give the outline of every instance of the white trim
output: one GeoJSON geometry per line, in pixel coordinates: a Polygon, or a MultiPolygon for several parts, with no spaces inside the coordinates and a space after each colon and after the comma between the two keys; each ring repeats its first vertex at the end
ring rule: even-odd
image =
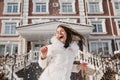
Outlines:
{"type": "Polygon", "coordinates": [[[67,18],[65,19],[61,19],[58,21],[68,22],[77,23],[77,19],[71,19],[67,18]]]}
{"type": "Polygon", "coordinates": [[[120,34],[120,30],[118,25],[118,21],[120,21],[120,19],[114,19],[117,29],[117,32],[119,36],[120,34]]]}
{"type": "Polygon", "coordinates": [[[4,9],[3,14],[12,14],[10,15],[16,14],[20,14],[20,6],[21,0],[4,0],[4,9]],[[14,13],[8,13],[7,10],[7,4],[10,3],[18,3],[18,12],[14,13]]]}
{"type": "Polygon", "coordinates": [[[49,14],[49,9],[48,11],[49,7],[49,0],[32,0],[33,4],[33,10],[32,14],[49,14]],[[36,10],[36,3],[46,3],[46,12],[38,12],[34,11],[36,10]]]}
{"type": "Polygon", "coordinates": [[[5,23],[9,22],[7,23],[14,23],[15,21],[16,25],[16,28],[18,26],[20,21],[18,20],[2,20],[2,26],[1,31],[1,35],[8,36],[14,36],[18,35],[17,31],[16,34],[4,34],[4,27],[5,29],[4,25],[5,27],[5,23]]]}
{"type": "Polygon", "coordinates": [[[47,22],[51,20],[49,19],[32,19],[32,24],[40,23],[43,22],[47,22]]]}

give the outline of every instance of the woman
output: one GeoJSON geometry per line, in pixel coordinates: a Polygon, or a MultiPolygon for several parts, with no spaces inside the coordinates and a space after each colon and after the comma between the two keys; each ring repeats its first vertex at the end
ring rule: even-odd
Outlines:
{"type": "Polygon", "coordinates": [[[40,80],[70,80],[71,72],[74,71],[79,71],[81,69],[86,68],[86,65],[82,64],[78,65],[79,66],[74,66],[73,63],[76,56],[78,52],[79,48],[78,44],[84,44],[85,40],[83,36],[76,31],[71,28],[67,25],[63,24],[59,25],[58,26],[56,32],[56,36],[54,36],[51,40],[51,42],[52,44],[45,46],[41,48],[40,47],[40,52],[41,54],[39,59],[39,63],[42,68],[45,69],[43,73],[41,75],[39,79],[40,80]]]}

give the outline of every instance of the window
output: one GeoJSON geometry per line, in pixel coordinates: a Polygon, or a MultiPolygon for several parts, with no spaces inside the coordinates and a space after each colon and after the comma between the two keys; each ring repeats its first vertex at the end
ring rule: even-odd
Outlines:
{"type": "Polygon", "coordinates": [[[36,12],[46,12],[46,3],[36,3],[36,12]]]}
{"type": "Polygon", "coordinates": [[[103,0],[89,0],[88,3],[88,13],[91,14],[103,14],[104,13],[103,8],[103,0]]]}
{"type": "Polygon", "coordinates": [[[16,23],[11,23],[7,22],[9,23],[5,23],[4,31],[3,34],[16,34],[16,23]]]}
{"type": "Polygon", "coordinates": [[[8,3],[7,6],[7,13],[17,13],[18,11],[18,3],[8,3]]]}
{"type": "Polygon", "coordinates": [[[93,12],[92,13],[96,12],[100,12],[99,2],[89,2],[89,12],[93,12]]]}
{"type": "Polygon", "coordinates": [[[120,21],[118,21],[118,27],[120,30],[120,21]]]}
{"type": "Polygon", "coordinates": [[[92,25],[94,26],[93,32],[103,32],[102,23],[101,21],[92,21],[92,25]]]}
{"type": "Polygon", "coordinates": [[[62,12],[73,12],[72,3],[62,3],[62,12]]]}
{"type": "Polygon", "coordinates": [[[115,9],[120,9],[120,2],[115,2],[114,1],[115,9]]]}
{"type": "Polygon", "coordinates": [[[14,54],[18,53],[18,44],[0,44],[0,56],[1,56],[8,52],[10,54],[14,54]]]}
{"type": "Polygon", "coordinates": [[[36,14],[49,14],[49,0],[41,0],[43,1],[39,0],[32,0],[33,4],[33,12],[31,13],[36,14]]]}
{"type": "Polygon", "coordinates": [[[104,53],[104,55],[110,54],[109,53],[109,47],[108,42],[91,42],[91,44],[90,48],[91,52],[95,54],[99,54],[100,52],[104,53]]]}

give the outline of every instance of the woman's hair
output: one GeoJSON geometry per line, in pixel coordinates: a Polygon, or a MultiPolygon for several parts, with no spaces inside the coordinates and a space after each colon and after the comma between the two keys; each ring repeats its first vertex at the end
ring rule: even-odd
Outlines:
{"type": "Polygon", "coordinates": [[[61,27],[62,28],[64,29],[67,35],[67,39],[66,39],[64,47],[66,48],[70,46],[69,45],[74,39],[75,38],[77,37],[78,39],[78,43],[79,49],[83,50],[82,49],[83,45],[85,42],[85,37],[84,39],[83,35],[80,34],[80,33],[73,29],[68,25],[64,24],[60,24],[60,26],[59,24],[57,28],[61,27]]]}

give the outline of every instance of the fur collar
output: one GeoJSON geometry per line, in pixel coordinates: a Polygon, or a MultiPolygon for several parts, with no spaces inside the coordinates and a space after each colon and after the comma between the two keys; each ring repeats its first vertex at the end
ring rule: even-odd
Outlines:
{"type": "Polygon", "coordinates": [[[58,40],[56,36],[53,36],[51,39],[51,43],[56,45],[62,47],[64,46],[64,42],[63,44],[60,40],[58,40]]]}

